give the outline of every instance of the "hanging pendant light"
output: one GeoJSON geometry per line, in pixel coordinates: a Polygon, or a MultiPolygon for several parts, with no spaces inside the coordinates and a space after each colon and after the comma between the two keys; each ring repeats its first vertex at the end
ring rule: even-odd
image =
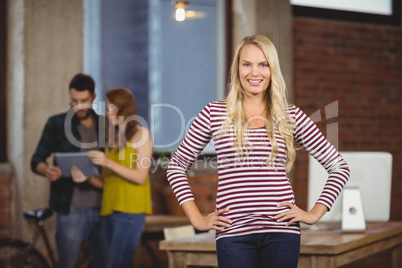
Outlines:
{"type": "Polygon", "coordinates": [[[173,1],[172,3],[175,8],[176,8],[175,17],[176,21],[184,21],[186,17],[186,13],[185,9],[188,5],[189,4],[188,1],[173,1]]]}

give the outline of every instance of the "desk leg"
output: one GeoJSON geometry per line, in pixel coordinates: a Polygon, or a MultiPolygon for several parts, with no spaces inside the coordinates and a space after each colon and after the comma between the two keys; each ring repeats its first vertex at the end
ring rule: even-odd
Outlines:
{"type": "Polygon", "coordinates": [[[307,256],[300,256],[299,259],[297,268],[311,268],[311,257],[307,256]]]}
{"type": "Polygon", "coordinates": [[[306,255],[301,255],[298,262],[298,268],[324,268],[322,267],[329,268],[335,268],[337,267],[335,258],[334,257],[326,256],[306,255]]]}
{"type": "Polygon", "coordinates": [[[402,246],[400,243],[398,246],[392,249],[392,268],[398,268],[402,267],[402,256],[401,258],[402,252],[402,246]]]}
{"type": "Polygon", "coordinates": [[[167,252],[168,256],[169,268],[187,268],[186,261],[186,254],[182,252],[169,251],[167,252]]]}
{"type": "Polygon", "coordinates": [[[337,267],[335,258],[334,257],[326,256],[312,256],[311,261],[311,268],[324,268],[322,267],[329,268],[335,268],[337,267]]]}
{"type": "Polygon", "coordinates": [[[150,256],[152,260],[153,266],[155,268],[156,268],[160,267],[159,263],[158,258],[152,248],[148,243],[146,240],[142,240],[141,243],[142,247],[143,246],[150,256]]]}

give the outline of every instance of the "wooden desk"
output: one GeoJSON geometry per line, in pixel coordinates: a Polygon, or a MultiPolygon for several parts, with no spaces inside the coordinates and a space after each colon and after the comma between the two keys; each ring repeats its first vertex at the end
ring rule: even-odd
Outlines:
{"type": "Polygon", "coordinates": [[[163,228],[168,227],[173,227],[185,225],[191,224],[190,223],[189,219],[185,216],[160,215],[149,215],[145,217],[145,226],[144,233],[148,234],[151,233],[163,233],[163,228]]]}
{"type": "MultiPolygon", "coordinates": [[[[384,222],[382,223],[367,223],[367,231],[360,233],[342,233],[340,229],[340,223],[321,223],[314,225],[314,229],[302,229],[300,258],[298,268],[335,268],[392,248],[392,268],[402,268],[402,222],[384,222]]],[[[160,249],[168,251],[169,267],[176,268],[186,267],[192,265],[217,266],[215,241],[213,235],[208,233],[202,233],[191,237],[159,242],[160,249]]]]}

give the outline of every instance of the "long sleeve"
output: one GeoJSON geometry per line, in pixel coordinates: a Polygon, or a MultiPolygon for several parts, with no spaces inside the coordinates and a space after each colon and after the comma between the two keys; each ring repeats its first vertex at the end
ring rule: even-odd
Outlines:
{"type": "Polygon", "coordinates": [[[50,156],[53,151],[55,146],[54,143],[55,138],[56,134],[55,134],[53,125],[51,120],[49,119],[46,124],[43,131],[40,139],[36,149],[32,157],[31,162],[31,170],[35,173],[36,173],[36,169],[39,163],[44,162],[46,163],[46,159],[50,156]]]}
{"type": "Polygon", "coordinates": [[[167,172],[167,178],[180,204],[190,200],[194,200],[194,198],[187,180],[186,174],[188,170],[211,139],[212,135],[210,125],[210,108],[208,104],[198,115],[193,122],[185,138],[172,157],[167,172]]]}
{"type": "Polygon", "coordinates": [[[312,120],[303,112],[299,108],[294,106],[294,113],[296,124],[294,132],[294,139],[320,163],[328,173],[328,177],[323,190],[317,202],[323,204],[330,210],[336,199],[339,195],[350,176],[350,171],[346,162],[335,148],[324,136],[312,120]]]}

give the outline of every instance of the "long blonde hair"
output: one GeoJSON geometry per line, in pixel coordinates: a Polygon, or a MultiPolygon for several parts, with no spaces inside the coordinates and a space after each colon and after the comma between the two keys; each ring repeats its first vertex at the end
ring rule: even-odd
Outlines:
{"type": "Polygon", "coordinates": [[[229,93],[226,99],[228,117],[221,126],[222,133],[227,133],[232,124],[235,136],[234,145],[237,153],[242,157],[247,153],[247,119],[243,107],[244,91],[240,81],[239,72],[239,61],[241,52],[244,47],[250,45],[256,46],[262,50],[268,62],[271,72],[271,80],[265,94],[266,98],[266,130],[268,137],[271,142],[272,150],[266,161],[267,165],[272,165],[278,153],[278,144],[274,135],[277,130],[284,139],[287,153],[287,159],[286,170],[289,171],[294,163],[296,154],[293,144],[293,138],[292,131],[294,127],[294,121],[286,111],[287,101],[286,97],[287,93],[286,86],[281,71],[277,52],[275,47],[271,41],[266,37],[261,35],[252,35],[244,38],[237,46],[230,71],[229,93]]]}

